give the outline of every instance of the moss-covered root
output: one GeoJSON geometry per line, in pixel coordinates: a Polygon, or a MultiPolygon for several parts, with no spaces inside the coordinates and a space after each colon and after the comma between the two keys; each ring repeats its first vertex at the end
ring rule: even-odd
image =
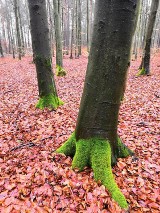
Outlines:
{"type": "Polygon", "coordinates": [[[134,154],[134,152],[129,149],[121,140],[118,136],[117,139],[118,146],[116,156],[117,154],[117,158],[126,158],[128,156],[133,156],[134,154]]]}
{"type": "Polygon", "coordinates": [[[85,166],[91,165],[92,169],[93,169],[94,175],[96,181],[100,180],[102,183],[108,190],[111,194],[112,198],[123,208],[127,208],[128,205],[124,196],[121,192],[117,185],[115,181],[112,173],[111,162],[111,150],[109,142],[105,140],[99,139],[88,139],[86,140],[82,139],[77,142],[76,143],[76,152],[72,163],[72,167],[74,168],[78,168],[80,171],[84,169],[85,166]]]}
{"type": "Polygon", "coordinates": [[[95,180],[100,180],[102,183],[108,190],[111,194],[112,198],[120,205],[120,207],[125,209],[129,206],[128,205],[124,196],[118,187],[114,179],[111,166],[111,150],[109,142],[104,140],[95,140],[91,152],[91,164],[93,169],[94,175],[95,180]]]}
{"type": "Polygon", "coordinates": [[[66,155],[67,156],[71,156],[71,157],[75,155],[76,148],[76,144],[75,133],[73,133],[67,141],[60,147],[55,151],[58,153],[62,153],[66,155]]]}
{"type": "Polygon", "coordinates": [[[136,76],[146,75],[146,72],[144,68],[140,69],[138,73],[137,72],[136,76]]]}
{"type": "Polygon", "coordinates": [[[80,140],[76,142],[76,152],[73,159],[72,164],[72,168],[78,168],[80,172],[81,171],[85,168],[85,167],[90,165],[90,154],[91,146],[90,148],[91,144],[89,139],[89,141],[84,140],[80,140]]]}
{"type": "Polygon", "coordinates": [[[46,96],[41,97],[36,105],[36,108],[43,109],[46,107],[46,108],[53,109],[57,109],[59,106],[64,104],[63,101],[62,101],[57,97],[51,94],[46,96]]]}
{"type": "Polygon", "coordinates": [[[56,74],[57,76],[61,76],[62,77],[66,75],[66,71],[60,66],[57,65],[56,68],[56,74]]]}

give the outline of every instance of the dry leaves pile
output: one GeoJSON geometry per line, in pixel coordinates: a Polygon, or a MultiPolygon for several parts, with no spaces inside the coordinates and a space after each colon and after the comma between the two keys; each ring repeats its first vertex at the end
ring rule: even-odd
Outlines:
{"type": "MultiPolygon", "coordinates": [[[[88,169],[80,173],[76,172],[71,169],[71,159],[53,152],[58,147],[65,141],[74,130],[80,101],[87,62],[87,57],[83,56],[79,59],[71,60],[67,58],[64,59],[64,66],[68,73],[66,77],[56,79],[59,96],[66,104],[57,109],[57,111],[41,110],[35,109],[35,104],[38,99],[36,75],[34,64],[31,63],[31,57],[24,57],[22,61],[14,60],[9,57],[0,59],[1,92],[0,113],[0,187],[0,212],[5,213],[57,213],[61,212],[68,213],[100,213],[120,213],[124,212],[110,197],[110,196],[103,186],[98,185],[94,180],[92,170],[88,169]]],[[[158,119],[158,111],[160,96],[158,81],[160,76],[160,62],[158,61],[159,53],[153,58],[152,69],[152,75],[147,77],[135,77],[140,61],[132,63],[129,74],[125,98],[121,107],[119,122],[119,134],[125,143],[136,153],[137,157],[129,157],[126,159],[120,159],[117,165],[112,169],[115,175],[116,181],[126,197],[130,207],[128,211],[132,213],[149,212],[158,213],[160,197],[158,185],[159,179],[158,175],[159,171],[158,134],[160,117],[158,119]]]]}

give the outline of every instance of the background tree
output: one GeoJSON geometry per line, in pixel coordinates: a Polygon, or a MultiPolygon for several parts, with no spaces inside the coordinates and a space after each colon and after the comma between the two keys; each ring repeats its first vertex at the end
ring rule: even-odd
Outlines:
{"type": "Polygon", "coordinates": [[[112,196],[119,204],[123,208],[127,208],[127,203],[124,197],[120,191],[114,180],[111,168],[111,164],[114,165],[119,157],[125,157],[133,153],[121,142],[117,134],[118,116],[121,98],[126,78],[127,71],[129,64],[131,42],[135,26],[136,11],[138,11],[139,0],[127,1],[116,0],[112,1],[106,0],[97,0],[95,7],[95,17],[92,41],[84,88],[75,132],[57,151],[59,153],[63,153],[66,155],[74,156],[72,164],[72,168],[77,168],[81,171],[86,166],[91,166],[94,172],[94,176],[97,181],[100,180],[110,192],[112,196]]]}
{"type": "Polygon", "coordinates": [[[54,10],[54,17],[55,33],[56,49],[56,73],[59,77],[60,76],[66,75],[66,74],[63,68],[62,47],[62,39],[61,22],[61,0],[53,0],[54,10]]]}
{"type": "Polygon", "coordinates": [[[4,57],[3,50],[1,42],[1,38],[0,41],[0,51],[1,57],[4,57]]]}
{"type": "Polygon", "coordinates": [[[145,44],[144,51],[141,64],[140,69],[140,73],[139,71],[138,75],[145,75],[143,74],[149,75],[150,73],[150,56],[151,44],[153,31],[155,23],[156,17],[157,12],[159,4],[159,0],[152,0],[151,7],[151,9],[148,23],[147,28],[147,30],[145,38],[145,44]]]}
{"type": "Polygon", "coordinates": [[[56,109],[58,106],[63,104],[63,102],[58,98],[52,70],[52,59],[49,38],[49,32],[47,18],[46,5],[46,1],[44,0],[28,0],[30,15],[31,32],[32,38],[32,43],[34,55],[34,59],[36,66],[37,76],[38,80],[39,96],[40,97],[39,101],[36,106],[38,108],[43,109],[44,107],[48,107],[54,109],[56,109]]]}
{"type": "MultiPolygon", "coordinates": [[[[61,36],[62,52],[72,58],[74,57],[79,58],[81,47],[83,52],[90,48],[93,25],[94,5],[96,0],[58,0],[61,2],[60,17],[61,28],[60,26],[61,33],[60,36],[61,36]]],[[[14,6],[14,0],[0,0],[0,26],[1,40],[2,46],[4,53],[9,54],[13,54],[13,58],[18,52],[18,43],[16,25],[16,20],[14,6]]],[[[151,0],[141,0],[141,9],[136,31],[133,40],[133,53],[135,58],[142,57],[145,44],[147,27],[148,23],[149,15],[151,7],[151,0]]],[[[20,34],[22,54],[24,53],[28,54],[32,54],[31,41],[30,27],[29,18],[29,13],[27,5],[27,0],[16,0],[18,3],[18,10],[20,34]]],[[[55,38],[54,13],[53,0],[47,0],[47,12],[50,34],[50,44],[52,47],[52,53],[54,56],[55,42],[55,38]]],[[[156,19],[152,37],[152,41],[151,46],[152,47],[152,56],[159,46],[160,30],[160,8],[159,8],[156,19]]]]}
{"type": "Polygon", "coordinates": [[[21,60],[22,54],[22,45],[20,31],[20,22],[19,11],[19,7],[18,0],[14,0],[14,9],[15,13],[16,25],[17,36],[18,48],[19,60],[21,60]]]}

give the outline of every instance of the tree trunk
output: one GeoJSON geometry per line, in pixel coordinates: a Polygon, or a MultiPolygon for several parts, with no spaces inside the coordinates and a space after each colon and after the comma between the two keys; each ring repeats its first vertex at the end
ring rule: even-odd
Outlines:
{"type": "Polygon", "coordinates": [[[16,0],[14,0],[14,9],[16,21],[16,26],[17,36],[18,48],[19,60],[21,60],[22,54],[22,46],[20,32],[20,25],[19,20],[18,5],[18,1],[16,0]]]}
{"type": "Polygon", "coordinates": [[[36,107],[42,109],[45,107],[52,108],[50,109],[55,109],[60,105],[62,104],[62,101],[60,101],[57,95],[57,93],[52,70],[52,60],[51,51],[49,43],[49,31],[47,18],[46,5],[46,1],[44,0],[28,0],[29,5],[30,17],[31,30],[32,42],[34,56],[34,60],[36,65],[37,76],[38,80],[39,95],[40,97],[39,101],[36,107]]]}
{"type": "Polygon", "coordinates": [[[17,8],[18,10],[19,24],[20,31],[20,35],[21,39],[20,37],[21,41],[21,55],[24,56],[25,56],[25,51],[24,38],[23,29],[22,24],[22,20],[20,12],[20,7],[19,4],[17,8]]]}
{"type": "Polygon", "coordinates": [[[78,41],[78,56],[81,55],[81,0],[78,0],[78,8],[77,6],[78,12],[78,28],[77,31],[78,29],[77,35],[78,33],[78,39],[77,37],[78,41]]]}
{"type": "Polygon", "coordinates": [[[140,70],[138,74],[139,75],[150,75],[150,55],[151,47],[152,35],[153,31],[156,18],[157,10],[158,10],[159,0],[152,0],[151,7],[151,9],[148,23],[147,28],[147,30],[145,38],[145,42],[144,53],[142,59],[141,65],[140,66],[140,70]]]}
{"type": "Polygon", "coordinates": [[[61,0],[53,0],[54,12],[54,16],[55,32],[56,49],[56,71],[57,75],[61,75],[61,72],[62,74],[64,70],[63,69],[63,62],[62,45],[62,40],[61,23],[61,0]]]}
{"type": "Polygon", "coordinates": [[[1,57],[4,57],[3,50],[1,42],[1,38],[0,41],[0,51],[1,57]]]}
{"type": "Polygon", "coordinates": [[[89,12],[89,0],[87,0],[87,49],[88,53],[90,49],[90,25],[89,12]]]}
{"type": "Polygon", "coordinates": [[[72,21],[71,36],[71,42],[70,55],[70,59],[73,59],[73,50],[74,36],[74,23],[75,9],[75,0],[72,0],[72,4],[71,15],[72,21]]]}
{"type": "Polygon", "coordinates": [[[107,0],[97,0],[95,7],[95,15],[93,33],[89,59],[82,98],[75,132],[64,145],[63,145],[56,151],[63,154],[74,156],[72,164],[72,168],[78,168],[79,170],[83,170],[85,166],[91,166],[93,170],[95,179],[100,180],[110,192],[112,196],[119,204],[123,208],[127,208],[127,203],[124,197],[120,191],[114,180],[111,168],[111,158],[114,165],[118,157],[125,157],[133,153],[123,144],[117,134],[118,116],[121,98],[123,91],[129,64],[131,43],[136,21],[136,11],[138,11],[139,1],[135,0],[131,1],[127,1],[115,0],[111,1],[107,0]]]}

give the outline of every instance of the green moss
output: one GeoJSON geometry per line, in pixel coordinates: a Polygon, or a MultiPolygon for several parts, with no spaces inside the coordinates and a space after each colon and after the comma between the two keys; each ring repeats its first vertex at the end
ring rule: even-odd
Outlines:
{"type": "Polygon", "coordinates": [[[46,107],[52,109],[57,109],[59,106],[64,104],[59,98],[51,94],[49,94],[49,95],[41,97],[36,105],[36,108],[43,109],[46,107]]]}
{"type": "Polygon", "coordinates": [[[108,190],[111,194],[112,198],[123,208],[127,208],[128,206],[128,205],[124,196],[121,192],[116,183],[113,176],[111,165],[111,150],[110,146],[109,141],[97,139],[92,141],[93,145],[92,143],[91,156],[91,162],[94,174],[94,177],[96,181],[100,180],[102,183],[108,190]]]}
{"type": "Polygon", "coordinates": [[[110,146],[109,141],[102,139],[97,138],[87,139],[81,139],[77,141],[76,142],[75,135],[74,133],[65,144],[57,150],[58,153],[62,153],[66,154],[75,153],[73,160],[72,164],[72,168],[77,168],[81,171],[87,166],[91,166],[93,170],[95,180],[98,181],[100,180],[102,184],[106,187],[111,194],[112,198],[123,208],[127,208],[129,206],[128,205],[124,196],[121,192],[116,183],[114,179],[114,177],[112,173],[111,162],[111,150],[110,146]],[[76,148],[76,152],[75,152],[75,148],[76,148]],[[76,147],[75,146],[76,143],[76,147]]]}
{"type": "Polygon", "coordinates": [[[35,54],[33,60],[35,64],[36,62],[39,63],[40,63],[48,69],[51,69],[52,67],[52,62],[51,58],[46,58],[42,56],[37,54],[36,56],[35,54]]]}
{"type": "Polygon", "coordinates": [[[70,156],[73,157],[75,153],[76,149],[76,144],[75,133],[73,133],[70,137],[61,147],[56,150],[57,153],[62,153],[66,155],[66,156],[70,156]]]}
{"type": "Polygon", "coordinates": [[[134,155],[134,153],[126,146],[125,145],[118,136],[117,138],[118,147],[117,154],[118,158],[125,158],[125,157],[134,155]]]}
{"type": "Polygon", "coordinates": [[[72,168],[78,168],[80,172],[81,171],[85,168],[85,167],[90,165],[90,155],[91,145],[90,140],[86,141],[87,140],[80,140],[76,142],[76,151],[75,155],[73,159],[72,166],[72,168]]]}
{"type": "Polygon", "coordinates": [[[66,75],[66,71],[61,67],[62,66],[56,65],[56,74],[57,76],[61,76],[62,77],[66,75]]]}
{"type": "Polygon", "coordinates": [[[138,73],[137,72],[136,76],[145,75],[146,75],[146,72],[144,68],[143,68],[141,69],[140,69],[138,73]]]}
{"type": "Polygon", "coordinates": [[[48,58],[45,58],[44,63],[46,67],[47,68],[51,69],[52,65],[52,62],[50,58],[46,59],[48,58]]]}

